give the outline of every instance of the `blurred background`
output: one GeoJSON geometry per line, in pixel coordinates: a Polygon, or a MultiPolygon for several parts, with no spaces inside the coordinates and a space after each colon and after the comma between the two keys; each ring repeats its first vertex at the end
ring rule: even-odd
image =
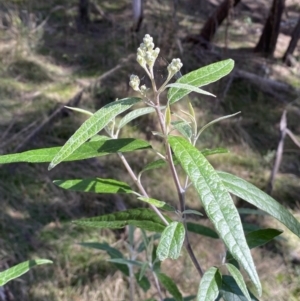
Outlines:
{"type": "MultiPolygon", "coordinates": [[[[94,112],[109,102],[134,94],[128,83],[130,74],[137,74],[147,82],[135,59],[136,50],[146,33],[150,34],[164,59],[159,59],[154,71],[159,82],[166,76],[166,60],[179,57],[183,63],[182,74],[223,59],[230,58],[235,59],[235,70],[228,76],[206,89],[218,96],[213,98],[190,94],[190,98],[194,104],[199,126],[219,117],[241,111],[240,115],[212,126],[203,133],[198,144],[199,148],[226,147],[230,153],[212,156],[208,158],[215,168],[233,173],[242,177],[268,192],[300,219],[300,4],[298,0],[173,0],[162,1],[40,0],[1,0],[0,8],[0,154],[4,154],[38,148],[63,145],[86,118],[83,114],[65,110],[64,105],[80,107],[94,112]],[[281,139],[285,137],[283,153],[275,152],[281,139]],[[275,165],[276,154],[282,159],[275,165]]],[[[45,301],[129,300],[128,281],[115,266],[106,261],[107,256],[104,252],[81,248],[77,243],[85,241],[97,241],[109,243],[127,253],[122,241],[122,231],[99,230],[81,228],[70,223],[73,219],[98,215],[126,208],[141,206],[135,198],[110,195],[80,194],[61,190],[52,184],[53,179],[79,178],[91,176],[112,177],[133,184],[115,155],[111,156],[72,163],[64,163],[48,173],[46,164],[16,164],[0,166],[0,270],[32,258],[48,258],[54,261],[53,265],[38,267],[1,289],[0,300],[45,301]]],[[[300,300],[300,244],[296,237],[273,219],[266,216],[248,214],[241,217],[249,229],[275,227],[285,231],[281,238],[252,251],[263,286],[263,300],[300,300]]],[[[188,255],[184,251],[178,262],[165,261],[161,268],[175,280],[184,296],[196,293],[199,281],[188,255]]],[[[176,193],[167,169],[162,172],[153,171],[144,177],[143,183],[152,197],[168,202],[176,206],[176,193]]],[[[224,248],[221,242],[205,237],[191,235],[192,247],[205,268],[220,264],[224,248]]],[[[122,131],[123,136],[147,139],[159,148],[159,141],[150,133],[159,127],[154,115],[148,115],[133,122],[122,131]]],[[[137,172],[154,157],[152,153],[142,151],[125,156],[137,172]]],[[[136,301],[156,297],[154,287],[147,291],[136,288],[136,301]]],[[[197,195],[191,189],[188,196],[188,207],[202,211],[197,195]]],[[[211,227],[205,216],[196,221],[211,227]]],[[[235,200],[238,207],[251,207],[240,200],[235,200]]],[[[180,102],[173,110],[183,109],[180,102]]]]}

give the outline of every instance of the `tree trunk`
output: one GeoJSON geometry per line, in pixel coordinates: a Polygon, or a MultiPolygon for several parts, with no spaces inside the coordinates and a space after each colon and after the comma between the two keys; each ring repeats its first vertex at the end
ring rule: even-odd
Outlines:
{"type": "Polygon", "coordinates": [[[273,56],[275,49],[280,28],[281,17],[284,9],[285,4],[285,0],[273,0],[273,3],[267,20],[264,27],[261,37],[254,50],[255,52],[259,52],[265,55],[266,56],[273,56]]]}
{"type": "Polygon", "coordinates": [[[89,17],[89,0],[79,0],[78,7],[78,16],[79,24],[84,26],[88,24],[90,20],[89,17]]]}
{"type": "Polygon", "coordinates": [[[202,29],[200,33],[200,38],[199,40],[206,44],[211,41],[214,36],[216,32],[218,27],[220,26],[229,13],[231,8],[237,5],[241,0],[224,0],[216,9],[213,13],[208,19],[202,29]]]}
{"type": "Polygon", "coordinates": [[[300,16],[297,23],[297,24],[295,27],[291,36],[291,39],[288,47],[284,55],[282,60],[288,65],[291,65],[290,58],[290,57],[293,53],[297,45],[297,43],[300,38],[300,16]]]}

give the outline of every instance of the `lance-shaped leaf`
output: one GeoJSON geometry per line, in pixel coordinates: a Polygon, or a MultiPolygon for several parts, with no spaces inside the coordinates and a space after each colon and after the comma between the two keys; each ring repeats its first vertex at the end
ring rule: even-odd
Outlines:
{"type": "Polygon", "coordinates": [[[215,231],[210,228],[207,227],[200,224],[190,223],[192,222],[187,222],[187,230],[194,233],[206,236],[211,238],[218,239],[219,237],[219,236],[215,231]]]}
{"type": "Polygon", "coordinates": [[[16,265],[4,271],[0,272],[0,287],[5,285],[8,282],[18,277],[19,277],[27,272],[33,267],[37,265],[47,264],[52,263],[52,261],[47,259],[37,259],[35,260],[30,260],[16,265]]]}
{"type": "Polygon", "coordinates": [[[141,116],[151,113],[155,111],[155,109],[151,107],[145,107],[147,108],[142,108],[134,110],[124,116],[120,121],[118,125],[118,129],[120,129],[130,122],[131,121],[141,116]]]}
{"type": "Polygon", "coordinates": [[[172,222],[166,227],[162,233],[157,250],[157,257],[158,257],[160,261],[162,261],[168,258],[175,259],[179,257],[184,240],[185,236],[185,229],[183,224],[179,222],[172,222]]]}
{"type": "Polygon", "coordinates": [[[158,273],[156,274],[159,281],[169,293],[173,296],[176,301],[183,301],[182,294],[181,294],[173,280],[165,274],[163,273],[158,273]]]}
{"type": "MultiPolygon", "coordinates": [[[[136,209],[131,209],[91,218],[82,219],[74,221],[74,223],[79,225],[98,228],[107,228],[116,229],[125,227],[127,225],[133,225],[148,231],[161,232],[165,229],[165,225],[163,221],[157,216],[155,212],[149,209],[143,208],[136,209]]],[[[168,221],[171,219],[165,216],[168,221]]]]}
{"type": "Polygon", "coordinates": [[[266,212],[278,220],[300,238],[300,223],[290,212],[274,199],[253,185],[242,179],[238,177],[228,173],[222,172],[218,172],[218,174],[226,188],[229,192],[250,203],[260,209],[266,212]]]}
{"type": "Polygon", "coordinates": [[[229,263],[226,263],[227,268],[230,273],[243,293],[245,297],[246,297],[248,301],[251,301],[251,298],[246,285],[244,281],[243,277],[240,271],[233,265],[229,263]]]}
{"type": "MultiPolygon", "coordinates": [[[[123,258],[123,254],[117,249],[110,246],[106,243],[90,242],[86,243],[82,243],[78,244],[84,247],[91,248],[93,248],[94,249],[106,251],[109,256],[113,259],[120,258],[118,259],[122,259],[123,258]]],[[[127,276],[129,276],[129,270],[127,265],[122,264],[114,263],[117,269],[127,276]]]]}
{"type": "MultiPolygon", "coordinates": [[[[232,276],[223,275],[222,280],[222,285],[220,291],[224,301],[246,301],[248,300],[244,295],[241,290],[232,276]]],[[[251,301],[258,301],[258,299],[250,293],[251,301]]]]}
{"type": "MultiPolygon", "coordinates": [[[[82,145],[77,149],[67,158],[63,161],[71,161],[82,160],[97,157],[103,156],[114,153],[121,152],[123,153],[137,150],[141,150],[151,148],[151,145],[146,141],[138,139],[128,138],[115,139],[111,139],[107,137],[100,137],[100,140],[87,142],[82,145]]],[[[51,162],[58,152],[60,151],[61,147],[54,147],[50,148],[46,148],[27,151],[20,153],[11,154],[5,155],[0,156],[0,164],[4,164],[20,162],[36,163],[40,163],[51,162]]]]}
{"type": "Polygon", "coordinates": [[[86,179],[82,179],[60,180],[54,180],[53,183],[61,188],[68,190],[75,191],[89,192],[96,193],[133,193],[132,189],[126,183],[112,179],[92,178],[88,178],[86,179]]]}
{"type": "Polygon", "coordinates": [[[283,231],[276,229],[268,228],[270,229],[261,229],[250,232],[246,234],[246,238],[248,245],[250,249],[260,246],[261,246],[267,243],[272,240],[276,237],[283,233],[283,231]]]}
{"type": "Polygon", "coordinates": [[[198,88],[192,85],[179,83],[180,82],[176,82],[176,83],[169,84],[165,87],[168,88],[175,88],[187,90],[189,91],[188,93],[192,92],[196,92],[197,93],[206,95],[216,97],[215,95],[211,93],[204,90],[198,88]]]}
{"type": "Polygon", "coordinates": [[[170,123],[172,124],[172,126],[185,137],[190,140],[192,136],[192,129],[188,122],[184,121],[174,121],[170,123]]]}
{"type": "MultiPolygon", "coordinates": [[[[225,76],[230,73],[234,66],[234,61],[231,59],[229,59],[214,63],[196,70],[189,73],[183,76],[176,81],[176,83],[186,84],[191,85],[195,87],[201,87],[214,82],[225,76]]],[[[178,88],[171,88],[168,92],[168,99],[171,105],[172,104],[179,100],[189,93],[191,91],[178,88]]]]}
{"type": "Polygon", "coordinates": [[[163,210],[174,212],[177,210],[172,206],[163,201],[160,201],[156,199],[144,197],[138,197],[139,200],[143,201],[152,205],[163,210]]]}
{"type": "Polygon", "coordinates": [[[203,155],[192,145],[182,137],[169,136],[168,140],[178,160],[190,179],[199,195],[205,210],[208,216],[213,223],[216,230],[233,256],[244,268],[253,282],[260,296],[261,294],[261,286],[251,254],[245,238],[240,217],[232,199],[215,170],[203,155]]]}
{"type": "Polygon", "coordinates": [[[197,301],[213,301],[218,297],[219,291],[219,286],[220,288],[222,282],[222,278],[218,268],[214,267],[211,267],[206,271],[201,280],[198,291],[197,297],[197,301]]]}
{"type": "Polygon", "coordinates": [[[49,166],[49,170],[53,168],[58,164],[63,161],[67,158],[77,149],[90,138],[97,134],[101,130],[118,115],[130,108],[133,105],[141,100],[138,98],[126,98],[108,104],[103,107],[95,113],[80,126],[78,130],[74,133],[56,155],[51,162],[49,166]]]}

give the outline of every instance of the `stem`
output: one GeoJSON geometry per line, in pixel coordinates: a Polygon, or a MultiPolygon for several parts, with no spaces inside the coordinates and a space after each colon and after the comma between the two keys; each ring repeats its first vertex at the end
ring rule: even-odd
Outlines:
{"type": "MultiPolygon", "coordinates": [[[[167,157],[172,175],[176,188],[178,195],[180,212],[181,211],[182,213],[185,209],[185,189],[183,189],[180,183],[176,169],[173,160],[171,148],[166,138],[165,139],[165,144],[167,157]]],[[[184,225],[185,229],[185,239],[184,244],[187,251],[194,265],[200,276],[201,277],[204,275],[203,271],[193,251],[189,240],[186,221],[186,217],[184,213],[182,216],[182,221],[184,225]]],[[[165,136],[165,138],[167,134],[162,114],[161,113],[159,101],[159,95],[157,92],[156,97],[156,107],[155,107],[159,120],[162,132],[165,136]]]]}
{"type": "MultiPolygon", "coordinates": [[[[143,196],[149,198],[149,197],[142,184],[139,182],[137,177],[131,168],[128,162],[122,153],[118,153],[119,158],[120,158],[129,174],[134,181],[143,196]]],[[[150,205],[150,206],[162,220],[166,225],[170,224],[168,222],[162,214],[156,207],[151,204],[150,205]]]]}
{"type": "Polygon", "coordinates": [[[152,270],[153,275],[155,283],[155,285],[157,289],[160,301],[163,301],[164,298],[163,298],[159,282],[157,277],[154,271],[152,270]]]}

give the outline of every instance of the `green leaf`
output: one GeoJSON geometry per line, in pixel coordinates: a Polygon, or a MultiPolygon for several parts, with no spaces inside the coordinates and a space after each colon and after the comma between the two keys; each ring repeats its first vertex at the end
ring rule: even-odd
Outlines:
{"type": "Polygon", "coordinates": [[[251,298],[247,289],[247,287],[245,283],[242,275],[238,269],[233,265],[229,263],[226,263],[227,268],[230,273],[243,293],[245,297],[246,297],[248,301],[251,301],[251,298]]]}
{"type": "Polygon", "coordinates": [[[190,223],[192,222],[187,222],[187,230],[194,233],[206,236],[211,238],[218,239],[219,239],[219,235],[213,230],[212,229],[207,227],[200,224],[190,223]]]}
{"type": "Polygon", "coordinates": [[[182,295],[178,289],[176,285],[172,279],[163,273],[158,273],[156,274],[159,281],[165,288],[174,298],[177,301],[183,301],[182,295]]]}
{"type": "Polygon", "coordinates": [[[146,292],[150,289],[151,285],[151,284],[148,278],[144,275],[143,275],[140,280],[140,272],[136,272],[138,273],[135,273],[135,277],[138,284],[143,290],[145,292],[146,292]]]}
{"type": "MultiPolygon", "coordinates": [[[[223,275],[222,280],[222,286],[220,290],[221,293],[224,300],[225,301],[247,301],[247,299],[242,292],[236,282],[232,276],[223,275]]],[[[258,299],[250,293],[251,299],[251,301],[258,301],[258,299]]]]}
{"type": "Polygon", "coordinates": [[[70,156],[70,155],[90,138],[97,134],[100,131],[108,124],[118,115],[125,111],[135,104],[141,100],[140,98],[126,98],[121,100],[115,101],[106,105],[99,110],[95,113],[80,126],[77,130],[69,139],[66,143],[55,156],[51,162],[48,168],[50,170],[70,156]]]}
{"type": "Polygon", "coordinates": [[[278,220],[300,238],[300,223],[290,212],[274,199],[253,185],[242,179],[238,177],[228,173],[222,172],[218,172],[218,174],[226,188],[229,192],[237,196],[269,214],[278,220]]]}
{"type": "Polygon", "coordinates": [[[138,261],[134,260],[130,260],[123,258],[115,258],[111,259],[106,260],[113,263],[114,263],[126,265],[132,265],[141,266],[139,267],[143,266],[143,262],[138,261]]]}
{"type": "Polygon", "coordinates": [[[18,277],[19,277],[27,272],[33,267],[37,265],[39,265],[53,263],[51,260],[45,259],[37,259],[35,260],[30,260],[16,265],[4,271],[0,272],[0,287],[3,286],[10,281],[18,277]]]}
{"type": "Polygon", "coordinates": [[[221,279],[221,275],[217,267],[211,267],[206,271],[201,280],[198,291],[197,297],[197,301],[214,301],[218,296],[219,292],[219,288],[221,285],[222,280],[221,279]]]}
{"type": "Polygon", "coordinates": [[[192,214],[202,216],[204,215],[200,212],[192,209],[188,209],[186,210],[185,210],[181,213],[184,214],[192,214]]]}
{"type": "Polygon", "coordinates": [[[211,155],[225,153],[229,153],[229,152],[227,149],[223,148],[215,148],[213,149],[205,149],[201,150],[201,153],[206,157],[211,155]]]}
{"type": "Polygon", "coordinates": [[[146,165],[140,173],[144,173],[143,172],[151,170],[160,168],[166,166],[166,161],[162,159],[157,159],[159,160],[156,160],[147,164],[146,165]]]}
{"type": "MultiPolygon", "coordinates": [[[[114,153],[121,152],[123,153],[150,148],[152,147],[147,141],[132,138],[112,139],[106,137],[104,138],[100,136],[96,136],[91,139],[96,137],[101,140],[95,140],[87,142],[82,145],[71,154],[65,161],[71,161],[82,160],[97,157],[103,156],[114,153]]],[[[51,148],[47,148],[32,150],[20,153],[11,154],[5,155],[0,156],[0,164],[4,164],[20,162],[38,163],[51,162],[58,152],[60,151],[61,147],[53,147],[51,148]]]]}
{"type": "Polygon", "coordinates": [[[172,222],[165,228],[161,235],[161,237],[157,250],[157,256],[160,261],[162,261],[168,258],[175,259],[179,257],[184,240],[185,236],[185,229],[183,224],[179,222],[172,222]]]}
{"type": "Polygon", "coordinates": [[[262,216],[268,215],[267,213],[261,210],[246,208],[238,208],[238,211],[240,215],[264,215],[262,216]]]}
{"type": "Polygon", "coordinates": [[[142,201],[143,201],[152,205],[163,210],[169,211],[173,212],[177,210],[172,206],[163,201],[160,201],[156,199],[152,198],[142,197],[142,196],[137,198],[142,201]]]}
{"type": "Polygon", "coordinates": [[[176,83],[169,84],[165,87],[168,88],[175,88],[187,90],[189,91],[188,93],[192,92],[196,92],[197,93],[206,95],[216,97],[215,95],[211,93],[204,90],[198,88],[192,85],[186,84],[184,84],[176,82],[176,83]]]}
{"type": "Polygon", "coordinates": [[[98,193],[133,193],[132,189],[126,183],[112,179],[90,178],[85,179],[81,179],[61,180],[54,180],[53,183],[61,188],[68,190],[74,191],[78,191],[98,193]]]}
{"type": "Polygon", "coordinates": [[[192,145],[182,137],[169,136],[168,140],[177,158],[193,184],[201,199],[204,208],[209,218],[213,223],[216,230],[233,256],[244,268],[255,285],[259,295],[261,295],[261,286],[251,254],[245,238],[239,214],[230,195],[218,175],[214,169],[204,156],[192,145]]]}
{"type": "Polygon", "coordinates": [[[184,121],[174,121],[171,123],[175,129],[179,132],[186,138],[190,140],[192,136],[192,129],[188,122],[184,121]]]}
{"type": "Polygon", "coordinates": [[[143,278],[145,274],[147,269],[149,268],[149,264],[148,262],[144,262],[138,273],[138,280],[142,280],[142,278],[143,278]]]}
{"type": "MultiPolygon", "coordinates": [[[[92,242],[90,243],[82,243],[78,244],[84,247],[91,248],[93,248],[94,249],[106,251],[109,256],[113,259],[118,258],[123,258],[123,254],[117,249],[110,246],[106,243],[102,243],[92,242]]],[[[124,275],[129,276],[129,271],[128,266],[122,264],[114,263],[114,264],[118,270],[120,270],[124,275]]]]}
{"type": "MultiPolygon", "coordinates": [[[[127,225],[133,225],[140,228],[150,231],[158,232],[162,232],[166,227],[163,221],[157,216],[155,212],[149,209],[143,208],[139,208],[137,209],[131,209],[91,218],[82,219],[74,221],[74,223],[79,225],[98,228],[106,228],[117,229],[125,227],[127,225]]],[[[166,220],[171,220],[170,219],[165,216],[166,220]]]]}
{"type": "Polygon", "coordinates": [[[147,108],[142,108],[134,110],[124,116],[120,121],[118,125],[118,129],[120,129],[130,122],[131,121],[141,116],[151,113],[155,111],[155,109],[151,107],[145,107],[147,108]]]}
{"type": "Polygon", "coordinates": [[[251,249],[256,247],[261,246],[265,244],[273,239],[283,233],[283,231],[276,229],[269,228],[267,229],[261,229],[247,233],[246,235],[246,239],[249,247],[251,249]]]}
{"type": "Polygon", "coordinates": [[[216,123],[225,119],[226,119],[236,116],[238,114],[240,114],[240,112],[235,113],[230,115],[223,116],[212,121],[207,124],[200,129],[197,135],[196,141],[199,137],[203,131],[212,125],[216,123]]]}
{"type": "Polygon", "coordinates": [[[65,108],[81,113],[86,114],[84,115],[92,116],[93,114],[93,113],[84,109],[79,108],[75,107],[65,106],[65,108]]]}
{"type": "MultiPolygon", "coordinates": [[[[188,84],[197,87],[201,87],[207,85],[216,81],[230,73],[234,66],[234,61],[231,59],[226,60],[211,64],[191,72],[183,76],[175,82],[177,83],[188,84]]],[[[171,88],[168,92],[168,99],[171,105],[172,104],[179,100],[189,93],[189,90],[185,90],[177,88],[171,88]]]]}

